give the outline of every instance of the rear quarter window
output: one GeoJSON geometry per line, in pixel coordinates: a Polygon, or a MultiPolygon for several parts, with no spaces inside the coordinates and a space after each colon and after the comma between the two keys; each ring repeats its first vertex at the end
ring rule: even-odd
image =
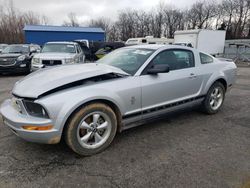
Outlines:
{"type": "Polygon", "coordinates": [[[203,53],[200,53],[200,58],[201,64],[207,64],[215,62],[214,61],[214,59],[210,56],[203,53]]]}

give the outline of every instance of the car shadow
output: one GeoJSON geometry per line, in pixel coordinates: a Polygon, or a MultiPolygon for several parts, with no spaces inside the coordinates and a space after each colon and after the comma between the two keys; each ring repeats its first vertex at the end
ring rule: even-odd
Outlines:
{"type": "Polygon", "coordinates": [[[3,78],[10,77],[14,77],[25,76],[29,74],[30,73],[0,73],[0,78],[3,77],[3,78]]]}
{"type": "MultiPolygon", "coordinates": [[[[167,129],[173,126],[178,119],[182,118],[184,119],[190,116],[202,114],[199,110],[200,109],[196,107],[194,108],[181,110],[166,114],[164,117],[160,118],[138,126],[121,132],[122,133],[117,133],[113,141],[109,147],[108,148],[108,149],[115,150],[119,150],[120,149],[116,147],[117,144],[120,145],[119,142],[120,142],[124,143],[123,139],[127,137],[131,137],[147,132],[156,131],[163,128],[164,127],[167,129]]],[[[42,144],[40,144],[25,142],[25,144],[30,145],[26,147],[33,147],[39,150],[39,153],[43,152],[47,153],[56,154],[67,156],[71,156],[72,158],[72,154],[75,158],[84,158],[79,155],[75,153],[68,147],[63,138],[62,138],[60,142],[60,143],[52,145],[42,144]]],[[[102,153],[97,154],[102,156],[102,153]]]]}

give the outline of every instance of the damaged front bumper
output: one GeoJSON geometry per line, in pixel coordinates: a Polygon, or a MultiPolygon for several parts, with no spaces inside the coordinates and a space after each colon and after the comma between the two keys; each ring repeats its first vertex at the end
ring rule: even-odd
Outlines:
{"type": "Polygon", "coordinates": [[[23,128],[29,126],[40,127],[44,127],[49,125],[53,125],[53,121],[51,119],[39,118],[31,116],[26,114],[22,114],[15,109],[12,104],[11,100],[7,99],[9,100],[4,101],[0,108],[0,114],[2,114],[4,124],[10,128],[10,130],[18,136],[22,138],[27,141],[32,142],[50,144],[55,144],[59,142],[60,142],[61,136],[61,132],[53,127],[49,130],[27,130],[23,128]]]}

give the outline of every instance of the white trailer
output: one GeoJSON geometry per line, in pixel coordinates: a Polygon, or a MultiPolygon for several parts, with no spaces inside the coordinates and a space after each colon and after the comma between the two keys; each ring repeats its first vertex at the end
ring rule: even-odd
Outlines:
{"type": "Polygon", "coordinates": [[[190,30],[176,31],[174,34],[174,44],[180,44],[188,46],[191,46],[199,50],[207,53],[213,55],[221,54],[224,52],[225,40],[226,32],[223,30],[208,30],[198,29],[196,30],[190,30]]]}
{"type": "Polygon", "coordinates": [[[166,37],[159,38],[155,38],[152,36],[145,36],[147,37],[135,38],[129,38],[125,43],[126,46],[136,45],[149,44],[171,44],[175,41],[173,39],[165,38],[166,37]]]}

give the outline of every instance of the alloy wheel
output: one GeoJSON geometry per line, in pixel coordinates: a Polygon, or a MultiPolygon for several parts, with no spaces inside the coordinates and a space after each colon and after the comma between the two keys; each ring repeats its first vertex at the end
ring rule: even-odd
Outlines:
{"type": "Polygon", "coordinates": [[[77,133],[77,138],[79,143],[85,148],[91,149],[95,149],[99,147],[105,143],[109,137],[111,133],[111,121],[108,115],[103,112],[99,111],[95,111],[85,116],[81,121],[78,126],[77,133]]]}

